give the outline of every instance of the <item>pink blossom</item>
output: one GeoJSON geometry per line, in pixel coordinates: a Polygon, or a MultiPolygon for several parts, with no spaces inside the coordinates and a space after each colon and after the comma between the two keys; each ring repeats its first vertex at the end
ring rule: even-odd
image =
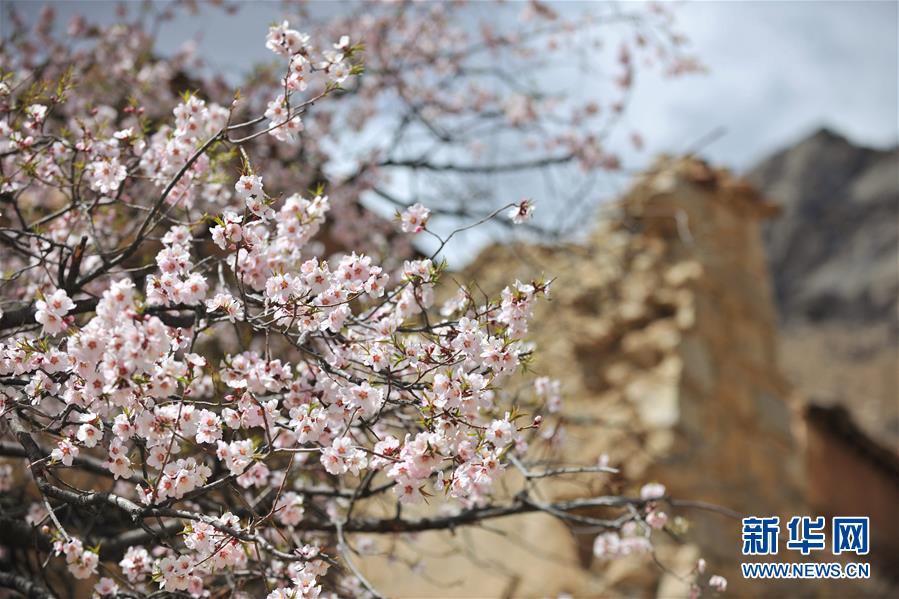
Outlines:
{"type": "Polygon", "coordinates": [[[118,594],[119,588],[115,581],[111,578],[107,577],[102,577],[94,587],[94,593],[100,596],[113,596],[118,594]]]}
{"type": "Polygon", "coordinates": [[[60,462],[66,466],[72,466],[73,460],[79,455],[79,448],[76,446],[68,439],[63,439],[57,443],[57,445],[51,453],[51,459],[56,462],[60,462]]]}
{"type": "Polygon", "coordinates": [[[74,302],[69,298],[65,290],[58,289],[49,296],[36,302],[36,311],[35,320],[43,325],[43,332],[46,334],[54,334],[65,330],[66,326],[64,318],[75,306],[74,302]]]}
{"type": "Polygon", "coordinates": [[[253,198],[258,198],[263,199],[265,196],[263,189],[262,177],[254,175],[242,175],[239,179],[235,186],[238,196],[244,199],[253,198]]]}
{"type": "Polygon", "coordinates": [[[727,585],[727,581],[725,577],[718,575],[712,575],[709,580],[709,587],[713,589],[718,592],[722,593],[726,591],[727,585]]]}
{"type": "Polygon", "coordinates": [[[640,489],[640,498],[645,501],[663,498],[665,495],[666,490],[664,485],[657,483],[647,483],[640,489]]]}
{"type": "Polygon", "coordinates": [[[417,202],[405,210],[400,217],[401,227],[404,232],[408,232],[417,233],[422,231],[426,228],[430,215],[430,210],[421,204],[417,202]]]}
{"type": "Polygon", "coordinates": [[[656,510],[651,510],[645,517],[646,522],[652,529],[660,529],[664,527],[668,520],[668,517],[666,513],[656,510]]]}
{"type": "Polygon", "coordinates": [[[531,219],[534,212],[534,205],[532,201],[528,199],[524,199],[516,205],[511,208],[508,213],[509,218],[516,224],[521,224],[531,219]]]}
{"type": "Polygon", "coordinates": [[[94,190],[104,194],[108,194],[116,192],[121,184],[127,176],[127,170],[125,166],[120,164],[116,158],[94,161],[88,165],[88,175],[91,187],[94,190]]]}

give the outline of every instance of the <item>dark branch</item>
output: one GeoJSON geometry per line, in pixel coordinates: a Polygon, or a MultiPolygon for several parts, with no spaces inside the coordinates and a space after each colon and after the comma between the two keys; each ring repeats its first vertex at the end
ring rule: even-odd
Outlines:
{"type": "Polygon", "coordinates": [[[386,160],[379,163],[379,167],[397,167],[438,171],[466,173],[489,173],[514,172],[566,163],[572,161],[576,155],[570,153],[568,154],[532,160],[499,164],[438,164],[432,163],[425,159],[413,160],[386,160]]]}
{"type": "Polygon", "coordinates": [[[14,590],[31,599],[52,599],[55,597],[40,584],[25,577],[11,572],[0,571],[0,587],[14,590]]]}

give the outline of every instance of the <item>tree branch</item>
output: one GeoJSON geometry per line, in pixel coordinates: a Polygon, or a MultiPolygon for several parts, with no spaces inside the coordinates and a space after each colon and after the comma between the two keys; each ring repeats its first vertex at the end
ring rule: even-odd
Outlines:
{"type": "Polygon", "coordinates": [[[411,160],[397,160],[389,159],[378,163],[378,167],[392,167],[464,173],[490,173],[513,172],[538,168],[544,168],[548,166],[570,162],[576,156],[570,153],[562,155],[547,157],[539,159],[499,164],[455,164],[451,163],[439,164],[432,163],[425,159],[411,160]]]}
{"type": "Polygon", "coordinates": [[[12,572],[0,571],[0,587],[12,589],[22,594],[31,599],[54,599],[54,596],[40,584],[25,577],[12,572]]]}

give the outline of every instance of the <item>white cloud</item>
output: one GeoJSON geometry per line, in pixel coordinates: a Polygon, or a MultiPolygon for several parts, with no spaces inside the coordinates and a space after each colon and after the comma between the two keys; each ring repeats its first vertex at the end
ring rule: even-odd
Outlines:
{"type": "Polygon", "coordinates": [[[683,150],[703,134],[721,126],[727,133],[704,152],[713,159],[742,169],[771,152],[820,127],[828,125],[860,143],[887,147],[897,144],[897,60],[897,4],[884,2],[780,2],[701,2],[685,5],[679,14],[679,24],[711,71],[707,75],[671,81],[653,75],[640,82],[628,120],[647,132],[650,152],[683,150]]]}

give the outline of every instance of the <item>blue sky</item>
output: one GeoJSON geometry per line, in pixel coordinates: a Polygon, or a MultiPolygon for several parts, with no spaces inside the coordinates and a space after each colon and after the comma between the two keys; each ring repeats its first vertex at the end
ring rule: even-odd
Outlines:
{"type": "MultiPolygon", "coordinates": [[[[619,144],[627,167],[639,169],[660,152],[683,153],[711,131],[724,131],[701,152],[715,163],[745,171],[761,159],[826,125],[856,142],[877,147],[891,147],[899,142],[899,21],[898,2],[772,0],[768,1],[697,1],[678,4],[678,29],[689,38],[692,49],[709,67],[708,73],[672,80],[653,72],[638,73],[634,98],[620,131],[640,130],[646,147],[638,154],[625,143],[619,144]]],[[[196,39],[199,51],[211,68],[228,73],[236,81],[256,62],[272,60],[261,41],[269,24],[281,17],[281,2],[244,2],[236,17],[204,8],[197,17],[186,16],[165,24],[159,32],[160,48],[175,49],[187,40],[196,39]],[[234,44],[237,39],[258,39],[256,44],[234,44]]],[[[113,20],[114,3],[100,0],[82,1],[54,2],[64,23],[72,13],[84,13],[95,19],[113,20]]],[[[470,254],[492,234],[476,232],[461,238],[462,254],[470,254]]],[[[617,195],[628,182],[612,178],[597,192],[604,197],[617,195]]],[[[313,15],[342,10],[339,3],[311,2],[313,15]]],[[[558,2],[553,5],[564,11],[589,7],[587,2],[558,2]]],[[[42,2],[17,3],[28,12],[36,12],[42,2]]],[[[476,5],[482,14],[492,8],[476,5]]],[[[589,86],[579,86],[583,93],[590,94],[589,86]]]]}
{"type": "Polygon", "coordinates": [[[754,2],[697,2],[685,5],[679,14],[681,26],[710,70],[706,76],[672,82],[646,81],[643,93],[638,93],[631,118],[644,120],[651,150],[677,149],[681,140],[694,138],[718,126],[725,127],[725,135],[707,149],[713,159],[744,169],[776,149],[792,142],[825,124],[863,144],[882,147],[897,145],[899,50],[897,28],[897,2],[758,1],[754,2]]]}
{"type": "MultiPolygon", "coordinates": [[[[709,69],[709,74],[671,80],[649,72],[638,78],[635,100],[628,114],[628,125],[645,132],[647,147],[643,155],[628,156],[638,165],[660,151],[683,151],[704,134],[721,127],[725,133],[705,149],[709,158],[742,170],[779,147],[789,144],[825,124],[861,143],[882,147],[897,144],[899,91],[899,16],[896,2],[771,0],[767,1],[700,1],[683,3],[678,9],[678,24],[709,69]]],[[[212,67],[237,75],[255,62],[271,59],[262,44],[246,45],[232,43],[236,39],[261,38],[269,24],[280,16],[280,2],[244,2],[236,18],[214,10],[202,10],[200,16],[180,18],[164,25],[160,32],[160,46],[171,48],[199,35],[199,50],[212,67]]],[[[112,18],[114,3],[101,0],[54,2],[62,18],[76,12],[112,18]]],[[[314,12],[340,10],[338,3],[312,2],[314,12]]],[[[569,9],[588,5],[584,2],[555,3],[569,9]]],[[[28,10],[41,5],[37,2],[29,2],[28,10]]]]}

